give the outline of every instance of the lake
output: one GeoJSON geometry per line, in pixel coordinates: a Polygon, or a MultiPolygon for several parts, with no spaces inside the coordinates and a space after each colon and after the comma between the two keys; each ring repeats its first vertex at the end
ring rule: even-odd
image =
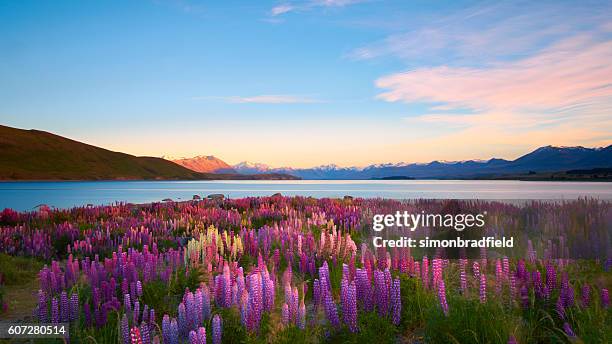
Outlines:
{"type": "Polygon", "coordinates": [[[152,202],[170,198],[176,201],[192,199],[193,194],[197,194],[203,197],[213,193],[221,193],[231,198],[271,195],[278,192],[284,195],[297,195],[319,197],[342,197],[347,194],[356,197],[374,198],[378,197],[400,199],[422,198],[445,199],[483,199],[512,200],[539,199],[558,200],[585,197],[612,200],[612,183],[594,182],[565,182],[441,180],[396,180],[392,181],[370,180],[299,180],[297,181],[93,181],[39,182],[0,182],[0,210],[7,207],[17,210],[30,210],[40,204],[63,208],[92,204],[96,205],[109,204],[118,201],[136,203],[152,202]]]}

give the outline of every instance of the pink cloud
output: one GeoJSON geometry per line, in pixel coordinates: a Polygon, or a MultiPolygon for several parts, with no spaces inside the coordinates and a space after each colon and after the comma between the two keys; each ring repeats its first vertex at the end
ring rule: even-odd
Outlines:
{"type": "Polygon", "coordinates": [[[612,63],[612,41],[598,41],[584,35],[566,39],[530,57],[515,62],[497,63],[488,67],[474,68],[441,66],[430,68],[423,68],[382,77],[376,81],[376,86],[387,91],[377,95],[379,99],[392,102],[435,102],[458,108],[468,108],[478,112],[494,112],[507,113],[511,116],[521,116],[521,114],[535,114],[539,116],[551,116],[562,115],[579,117],[583,115],[594,115],[593,111],[612,110],[612,63]],[[574,110],[581,107],[581,111],[574,110]]]}

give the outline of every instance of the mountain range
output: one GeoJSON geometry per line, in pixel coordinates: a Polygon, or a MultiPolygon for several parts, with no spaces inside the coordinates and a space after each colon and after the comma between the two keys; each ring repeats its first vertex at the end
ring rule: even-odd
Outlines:
{"type": "Polygon", "coordinates": [[[395,178],[438,179],[493,179],[512,176],[548,173],[555,173],[573,170],[585,170],[599,168],[612,168],[612,145],[600,148],[570,147],[561,147],[547,146],[539,148],[514,160],[509,160],[494,158],[487,160],[472,160],[453,162],[435,161],[428,163],[398,163],[376,164],[363,167],[340,167],[333,164],[309,168],[273,168],[264,164],[244,162],[232,166],[239,173],[255,174],[260,173],[281,173],[293,175],[305,179],[372,179],[395,178]]]}
{"type": "Polygon", "coordinates": [[[18,129],[0,125],[0,180],[114,180],[181,179],[191,180],[202,179],[336,179],[501,179],[600,179],[612,180],[612,145],[599,148],[544,146],[514,160],[493,158],[485,161],[473,160],[454,162],[435,161],[428,163],[398,163],[376,164],[363,167],[340,167],[333,164],[310,168],[270,167],[264,164],[243,162],[232,166],[213,156],[201,155],[193,158],[143,157],[107,150],[43,131],[18,129]]]}
{"type": "Polygon", "coordinates": [[[205,173],[194,171],[172,162],[158,157],[140,157],[108,150],[76,141],[44,131],[19,129],[0,125],[0,180],[156,180],[167,180],[172,179],[191,180],[236,179],[297,179],[292,176],[273,173],[266,173],[254,175],[231,173],[205,173]]]}

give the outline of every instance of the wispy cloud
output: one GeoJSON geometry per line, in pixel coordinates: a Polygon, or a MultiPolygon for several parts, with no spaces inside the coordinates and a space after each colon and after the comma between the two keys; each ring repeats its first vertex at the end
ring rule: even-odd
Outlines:
{"type": "MultiPolygon", "coordinates": [[[[386,76],[377,80],[376,85],[387,91],[378,95],[379,99],[392,102],[424,102],[445,104],[449,108],[468,108],[477,113],[506,114],[521,122],[527,117],[534,123],[541,123],[542,117],[561,118],[565,119],[589,116],[591,120],[599,114],[603,117],[612,110],[612,66],[609,62],[612,58],[612,40],[601,41],[585,35],[579,35],[561,41],[531,57],[512,62],[500,63],[485,67],[477,68],[441,66],[428,68],[422,68],[386,76]]],[[[457,116],[456,120],[474,118],[467,116],[457,116]]]]}
{"type": "Polygon", "coordinates": [[[295,9],[294,8],[292,5],[288,4],[281,4],[272,8],[270,12],[271,15],[274,16],[283,15],[281,14],[287,13],[295,9]]]}
{"type": "Polygon", "coordinates": [[[273,7],[270,11],[270,16],[277,16],[285,14],[290,12],[303,11],[311,10],[315,8],[343,7],[361,2],[364,2],[364,0],[308,0],[306,1],[302,1],[284,2],[277,5],[273,7]]]}
{"type": "Polygon", "coordinates": [[[403,30],[398,30],[385,38],[357,48],[349,53],[349,57],[359,60],[390,56],[399,58],[411,66],[448,64],[457,65],[475,65],[490,62],[497,59],[510,60],[523,58],[534,53],[547,44],[577,33],[595,30],[604,31],[604,27],[599,25],[610,19],[600,14],[610,10],[610,3],[597,3],[587,6],[566,6],[562,4],[505,2],[497,4],[476,6],[451,14],[431,19],[426,25],[422,26],[408,22],[403,30]]]}
{"type": "Polygon", "coordinates": [[[317,103],[321,101],[307,96],[294,95],[272,94],[270,95],[242,96],[232,96],[198,97],[193,97],[194,100],[203,100],[210,99],[219,100],[230,103],[243,103],[266,104],[296,104],[317,103]]]}
{"type": "Polygon", "coordinates": [[[514,10],[507,4],[482,6],[431,21],[428,25],[393,34],[384,39],[353,51],[350,56],[357,59],[372,59],[386,56],[400,59],[405,65],[406,70],[377,78],[375,85],[383,91],[376,97],[382,101],[424,105],[427,110],[421,115],[405,118],[406,123],[422,132],[428,132],[429,137],[418,144],[463,146],[477,149],[478,145],[510,146],[544,144],[612,144],[612,63],[612,21],[601,14],[603,8],[610,8],[609,4],[601,3],[573,8],[548,4],[514,10]]]}

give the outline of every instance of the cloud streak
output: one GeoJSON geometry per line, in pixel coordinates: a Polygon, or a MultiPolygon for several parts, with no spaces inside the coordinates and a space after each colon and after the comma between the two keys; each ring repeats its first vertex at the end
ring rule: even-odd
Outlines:
{"type": "Polygon", "coordinates": [[[311,0],[309,1],[283,2],[273,7],[270,11],[270,16],[279,16],[290,12],[305,11],[311,10],[315,8],[323,8],[338,7],[342,7],[362,2],[365,0],[311,0]]]}
{"type": "Polygon", "coordinates": [[[297,95],[275,94],[271,94],[267,95],[245,96],[233,96],[211,97],[194,97],[193,100],[212,99],[220,100],[229,103],[248,104],[297,104],[318,103],[321,101],[310,97],[297,95]]]}
{"type": "Polygon", "coordinates": [[[612,58],[612,41],[598,41],[583,35],[563,40],[535,55],[515,62],[497,63],[488,67],[475,68],[442,66],[418,69],[389,75],[376,80],[376,86],[387,91],[377,95],[379,99],[391,102],[420,102],[441,103],[451,107],[466,108],[479,113],[487,112],[506,113],[515,117],[525,114],[538,114],[552,117],[575,112],[575,117],[586,115],[594,115],[604,110],[612,111],[612,66],[609,62],[612,58]]]}

